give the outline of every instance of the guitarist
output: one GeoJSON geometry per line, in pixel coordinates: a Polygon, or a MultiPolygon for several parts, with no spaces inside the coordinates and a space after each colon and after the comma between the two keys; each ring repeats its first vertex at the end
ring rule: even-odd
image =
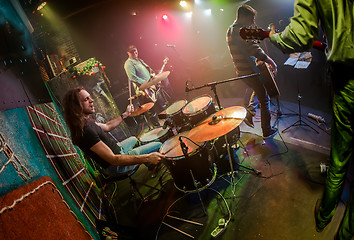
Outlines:
{"type": "MultiPolygon", "coordinates": [[[[236,73],[238,77],[252,74],[258,71],[257,66],[261,61],[268,63],[274,74],[277,72],[277,66],[273,60],[269,57],[255,41],[249,41],[247,42],[242,39],[239,34],[239,29],[242,27],[249,27],[255,25],[256,10],[248,5],[243,5],[238,8],[237,17],[233,24],[228,29],[226,39],[231,56],[235,67],[236,73]]],[[[244,81],[246,85],[253,89],[254,93],[252,96],[256,96],[261,106],[261,126],[264,139],[273,137],[277,134],[278,130],[271,127],[270,123],[269,96],[258,76],[250,78],[246,78],[244,81]]],[[[258,104],[254,104],[251,99],[249,106],[247,106],[247,114],[244,121],[249,126],[254,127],[253,122],[253,117],[255,114],[258,104]]]]}
{"type": "MultiPolygon", "coordinates": [[[[143,61],[143,60],[138,57],[138,51],[135,45],[130,45],[127,49],[128,58],[125,62],[124,67],[126,73],[128,77],[129,82],[133,87],[135,91],[132,95],[140,94],[139,86],[156,74],[154,72],[150,67],[150,66],[143,61]]],[[[162,111],[163,105],[162,101],[161,101],[156,98],[157,86],[153,86],[146,90],[148,96],[147,97],[150,102],[152,101],[156,103],[153,108],[149,111],[150,116],[149,117],[152,122],[155,126],[159,126],[157,114],[162,111]],[[157,104],[162,105],[157,107],[157,104]]]]}
{"type": "Polygon", "coordinates": [[[327,58],[328,62],[333,91],[331,95],[332,100],[331,147],[330,163],[322,199],[317,201],[315,208],[315,214],[316,230],[320,232],[330,223],[335,213],[341,199],[341,196],[350,195],[344,214],[339,227],[332,225],[332,229],[337,229],[334,239],[353,239],[354,235],[354,158],[353,154],[354,144],[354,70],[354,0],[296,0],[294,7],[294,16],[290,19],[290,23],[282,33],[278,33],[271,32],[270,37],[271,42],[283,51],[287,53],[305,51],[311,48],[319,34],[320,30],[320,25],[325,34],[328,44],[327,58]],[[345,187],[346,179],[348,184],[348,189],[345,187]]]}

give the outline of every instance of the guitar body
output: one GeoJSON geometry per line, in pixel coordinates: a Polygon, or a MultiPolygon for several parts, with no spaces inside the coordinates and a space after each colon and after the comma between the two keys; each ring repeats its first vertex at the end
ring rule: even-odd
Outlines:
{"type": "Polygon", "coordinates": [[[257,66],[261,73],[260,80],[264,86],[270,98],[278,97],[280,95],[280,91],[279,90],[273,74],[268,64],[264,62],[261,64],[257,65],[257,66]]]}

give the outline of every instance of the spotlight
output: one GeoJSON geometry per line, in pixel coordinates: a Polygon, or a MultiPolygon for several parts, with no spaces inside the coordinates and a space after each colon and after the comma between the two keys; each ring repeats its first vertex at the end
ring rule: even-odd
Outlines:
{"type": "Polygon", "coordinates": [[[187,6],[187,2],[183,0],[181,1],[180,1],[179,5],[184,8],[188,7],[187,6]]]}
{"type": "Polygon", "coordinates": [[[206,9],[205,11],[204,9],[205,15],[210,16],[212,12],[212,10],[210,9],[206,9]]]}
{"type": "Polygon", "coordinates": [[[168,18],[167,14],[163,14],[162,17],[164,20],[167,20],[168,18]]]}

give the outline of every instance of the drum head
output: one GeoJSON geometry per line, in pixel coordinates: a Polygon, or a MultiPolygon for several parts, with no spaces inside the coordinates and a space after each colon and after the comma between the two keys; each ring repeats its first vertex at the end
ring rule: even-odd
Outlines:
{"type": "Polygon", "coordinates": [[[189,131],[185,131],[176,135],[164,142],[160,149],[160,153],[165,153],[166,158],[175,158],[182,157],[184,156],[179,139],[180,136],[182,136],[182,140],[188,148],[188,154],[192,153],[193,152],[198,149],[198,148],[204,144],[204,142],[196,142],[196,144],[184,137],[188,137],[189,131]]]}
{"type": "Polygon", "coordinates": [[[203,111],[208,107],[212,100],[213,99],[209,96],[202,96],[194,99],[185,106],[182,111],[184,115],[193,115],[193,114],[198,112],[203,111]]]}
{"type": "Polygon", "coordinates": [[[161,138],[162,137],[169,131],[169,128],[163,129],[163,127],[160,127],[153,129],[141,135],[140,140],[142,142],[151,142],[161,138]]]}
{"type": "Polygon", "coordinates": [[[179,100],[175,102],[166,109],[166,114],[168,115],[172,115],[180,111],[181,111],[182,108],[186,105],[187,101],[188,100],[179,100]]]}

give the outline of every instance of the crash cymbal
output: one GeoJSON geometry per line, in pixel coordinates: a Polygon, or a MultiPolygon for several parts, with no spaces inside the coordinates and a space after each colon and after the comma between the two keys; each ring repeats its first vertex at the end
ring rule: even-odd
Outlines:
{"type": "Polygon", "coordinates": [[[194,141],[200,141],[198,142],[208,141],[222,136],[228,133],[234,129],[241,124],[246,116],[247,111],[244,107],[238,106],[235,106],[223,109],[211,115],[206,119],[200,123],[194,128],[190,130],[188,137],[194,141]]]}
{"type": "Polygon", "coordinates": [[[136,108],[129,116],[133,117],[136,116],[137,116],[151,109],[154,105],[154,103],[153,102],[149,102],[149,103],[144,104],[136,108]]]}
{"type": "Polygon", "coordinates": [[[146,81],[142,84],[141,85],[139,88],[140,90],[144,90],[154,85],[155,85],[168,77],[170,73],[170,71],[165,71],[163,72],[158,74],[146,81]]]}

